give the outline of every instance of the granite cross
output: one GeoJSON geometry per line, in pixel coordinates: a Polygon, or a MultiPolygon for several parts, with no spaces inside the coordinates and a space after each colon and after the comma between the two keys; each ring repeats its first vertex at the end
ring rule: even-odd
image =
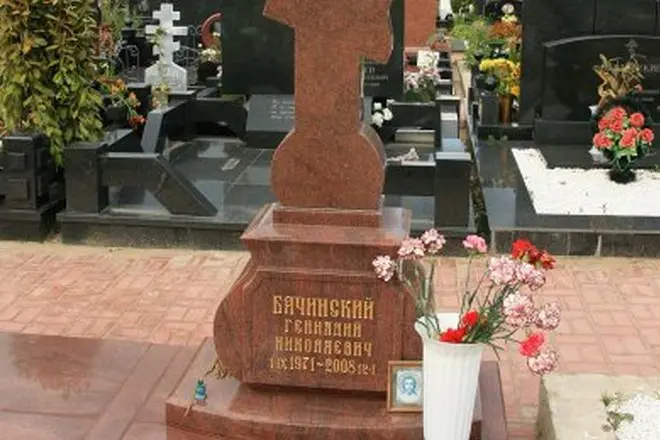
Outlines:
{"type": "Polygon", "coordinates": [[[295,126],[275,152],[271,169],[271,182],[274,193],[284,206],[300,208],[326,208],[372,210],[379,209],[384,178],[384,157],[383,146],[374,130],[360,120],[361,96],[361,78],[360,61],[363,57],[383,64],[388,61],[393,45],[390,12],[390,0],[336,0],[332,2],[319,2],[315,0],[267,0],[264,11],[265,16],[293,27],[295,34],[295,126]]]}
{"type": "Polygon", "coordinates": [[[180,12],[174,10],[173,4],[167,3],[162,3],[159,10],[153,12],[153,18],[159,20],[159,25],[148,25],[144,28],[147,35],[155,35],[160,27],[164,33],[162,37],[162,54],[157,46],[153,47],[154,55],[160,55],[160,62],[167,64],[173,64],[173,53],[180,49],[180,43],[174,41],[174,36],[183,36],[187,35],[188,31],[187,27],[179,26],[174,26],[174,22],[180,20],[180,12]]]}

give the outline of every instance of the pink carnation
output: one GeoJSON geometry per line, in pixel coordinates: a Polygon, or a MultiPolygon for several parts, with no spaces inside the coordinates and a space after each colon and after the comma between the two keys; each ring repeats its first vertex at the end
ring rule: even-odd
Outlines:
{"type": "Polygon", "coordinates": [[[546,280],[544,272],[536,268],[534,265],[524,262],[519,265],[516,269],[516,276],[518,280],[522,283],[526,285],[532,290],[536,290],[540,288],[545,284],[546,280]]]}
{"type": "Polygon", "coordinates": [[[533,299],[528,295],[517,292],[509,295],[503,300],[503,313],[505,317],[505,321],[507,325],[513,328],[521,328],[530,325],[536,317],[533,299]]]}
{"type": "Polygon", "coordinates": [[[488,268],[489,278],[495,285],[510,285],[516,282],[516,270],[518,263],[507,256],[503,256],[499,257],[492,257],[488,268]]]}
{"type": "Polygon", "coordinates": [[[548,331],[554,330],[559,326],[561,318],[561,310],[560,305],[556,302],[551,302],[546,304],[537,310],[535,321],[535,325],[540,329],[548,331]]]}
{"type": "Polygon", "coordinates": [[[424,257],[425,253],[424,243],[418,238],[409,238],[404,239],[398,251],[398,256],[403,259],[412,259],[424,257]]]}
{"type": "Polygon", "coordinates": [[[436,229],[428,229],[421,237],[421,242],[425,245],[428,252],[433,255],[438,253],[442,249],[446,243],[445,237],[439,233],[436,229]]]}
{"type": "Polygon", "coordinates": [[[473,250],[479,253],[486,253],[488,249],[486,242],[483,238],[476,235],[468,235],[463,242],[463,247],[469,250],[473,250]]]}
{"type": "Polygon", "coordinates": [[[377,277],[387,282],[394,276],[395,268],[395,262],[388,256],[378,256],[373,260],[372,264],[376,273],[377,277]]]}
{"type": "Polygon", "coordinates": [[[542,349],[539,354],[533,357],[527,358],[527,365],[531,372],[538,375],[546,375],[553,371],[557,366],[559,359],[557,352],[551,348],[547,348],[542,349]]]}

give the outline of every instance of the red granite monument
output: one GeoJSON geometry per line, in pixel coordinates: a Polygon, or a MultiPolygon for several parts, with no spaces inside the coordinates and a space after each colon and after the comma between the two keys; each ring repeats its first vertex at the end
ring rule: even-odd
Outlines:
{"type": "Polygon", "coordinates": [[[415,317],[413,301],[397,283],[383,283],[375,277],[371,262],[377,255],[394,253],[410,228],[410,212],[401,208],[382,208],[385,163],[384,147],[373,129],[360,121],[360,58],[386,62],[392,49],[390,0],[267,0],[264,15],[295,28],[295,125],[273,155],[271,184],[279,203],[265,205],[241,237],[252,257],[231,289],[220,301],[214,323],[214,347],[207,342],[167,405],[168,424],[228,439],[365,439],[420,440],[422,435],[421,414],[396,415],[385,411],[389,361],[421,359],[421,342],[412,327],[415,317]],[[208,382],[208,404],[185,411],[196,380],[216,357],[230,377],[208,382]]]}

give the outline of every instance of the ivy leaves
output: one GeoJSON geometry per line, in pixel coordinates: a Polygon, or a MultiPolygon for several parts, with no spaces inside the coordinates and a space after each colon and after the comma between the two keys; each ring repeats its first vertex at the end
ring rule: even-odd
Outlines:
{"type": "Polygon", "coordinates": [[[4,121],[8,131],[40,132],[46,134],[50,140],[52,154],[58,165],[62,165],[62,151],[65,146],[76,141],[93,141],[101,138],[103,131],[99,110],[102,104],[102,96],[91,87],[97,73],[93,60],[98,36],[92,3],[88,0],[0,0],[0,94],[0,120],[4,121]]]}

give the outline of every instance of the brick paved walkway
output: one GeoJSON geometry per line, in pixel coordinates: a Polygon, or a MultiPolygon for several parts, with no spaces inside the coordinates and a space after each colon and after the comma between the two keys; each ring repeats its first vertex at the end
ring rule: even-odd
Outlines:
{"type": "MultiPolygon", "coordinates": [[[[61,246],[57,244],[38,245],[0,242],[0,331],[127,339],[163,343],[196,345],[212,332],[211,325],[217,300],[231,285],[248,259],[247,253],[116,249],[61,246]]],[[[660,260],[606,259],[560,259],[561,267],[551,273],[543,297],[559,299],[564,309],[564,319],[555,342],[562,356],[561,372],[596,372],[622,374],[659,375],[660,355],[660,260]]],[[[516,352],[501,358],[507,414],[513,440],[532,440],[538,395],[538,380],[527,373],[516,352]]],[[[464,260],[446,259],[441,264],[438,283],[441,307],[450,308],[457,305],[457,292],[463,281],[466,269],[464,260]]]]}

